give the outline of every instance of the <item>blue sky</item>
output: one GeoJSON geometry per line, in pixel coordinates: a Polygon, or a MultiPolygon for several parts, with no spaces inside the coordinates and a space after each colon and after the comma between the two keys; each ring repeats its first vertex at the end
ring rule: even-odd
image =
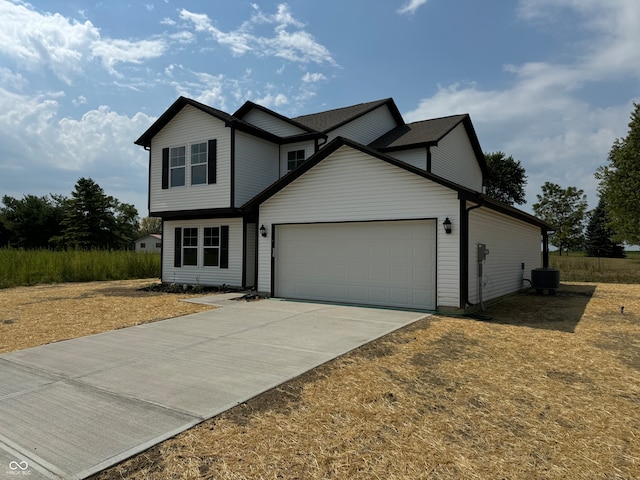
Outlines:
{"type": "Polygon", "coordinates": [[[0,194],[21,198],[24,194],[70,194],[79,177],[92,177],[110,195],[136,206],[141,216],[147,215],[147,152],[132,143],[181,94],[232,113],[249,99],[287,116],[295,116],[393,96],[406,122],[469,112],[484,152],[501,150],[521,161],[528,175],[526,212],[530,210],[545,180],[585,190],[591,207],[597,204],[595,169],[604,164],[614,139],[625,136],[634,101],[640,103],[640,2],[634,0],[379,0],[204,1],[150,0],[138,2],[68,0],[63,2],[0,0],[0,194]]]}

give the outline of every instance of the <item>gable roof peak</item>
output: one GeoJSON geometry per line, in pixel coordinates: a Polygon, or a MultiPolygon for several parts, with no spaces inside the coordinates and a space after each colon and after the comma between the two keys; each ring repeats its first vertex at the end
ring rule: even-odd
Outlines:
{"type": "Polygon", "coordinates": [[[393,99],[390,97],[384,99],[347,106],[301,116],[295,117],[292,120],[322,133],[327,133],[368,113],[384,105],[388,107],[397,124],[402,125],[405,123],[393,99]]]}

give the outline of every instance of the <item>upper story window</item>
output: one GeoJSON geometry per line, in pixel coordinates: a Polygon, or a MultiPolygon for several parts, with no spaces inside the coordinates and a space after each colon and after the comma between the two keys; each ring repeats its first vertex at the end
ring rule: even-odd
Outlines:
{"type": "Polygon", "coordinates": [[[217,156],[217,141],[214,139],[204,142],[167,148],[162,148],[162,189],[167,189],[177,187],[211,184],[216,184],[217,156]]]}
{"type": "Polygon", "coordinates": [[[191,144],[191,185],[207,184],[207,143],[191,144]]]}
{"type": "Polygon", "coordinates": [[[186,147],[183,146],[179,147],[174,147],[170,149],[170,186],[174,187],[185,186],[185,164],[186,160],[185,156],[186,152],[186,147]]]}
{"type": "Polygon", "coordinates": [[[287,167],[289,171],[296,168],[304,162],[305,158],[305,149],[290,151],[287,154],[287,167]]]}

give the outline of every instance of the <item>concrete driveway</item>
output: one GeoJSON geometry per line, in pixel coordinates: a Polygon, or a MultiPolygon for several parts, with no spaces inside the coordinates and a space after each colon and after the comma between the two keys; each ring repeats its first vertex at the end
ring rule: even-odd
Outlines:
{"type": "Polygon", "coordinates": [[[229,294],[199,299],[200,303],[218,304],[223,308],[0,355],[0,478],[84,478],[116,463],[338,356],[423,317],[425,313],[370,308],[272,300],[248,302],[231,300],[239,294],[229,294]]]}

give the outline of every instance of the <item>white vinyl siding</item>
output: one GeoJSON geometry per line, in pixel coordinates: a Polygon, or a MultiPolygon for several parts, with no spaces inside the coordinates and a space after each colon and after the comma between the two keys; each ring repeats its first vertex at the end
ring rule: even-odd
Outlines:
{"type": "Polygon", "coordinates": [[[427,147],[423,147],[417,149],[405,150],[390,152],[388,154],[393,157],[399,160],[421,169],[426,171],[427,167],[427,147]]]}
{"type": "Polygon", "coordinates": [[[485,244],[490,253],[486,258],[483,273],[483,300],[485,301],[519,291],[523,288],[522,278],[530,279],[532,269],[541,267],[541,233],[540,228],[496,212],[485,207],[469,211],[469,302],[478,303],[478,277],[477,244],[485,244]]]}
{"type": "Polygon", "coordinates": [[[386,105],[383,105],[368,113],[334,130],[328,132],[328,142],[339,136],[345,137],[362,144],[367,145],[375,140],[385,133],[397,126],[396,121],[386,105]]]}
{"type": "Polygon", "coordinates": [[[437,219],[437,242],[438,246],[437,267],[438,272],[437,295],[437,305],[458,307],[459,303],[459,203],[456,192],[349,147],[344,146],[261,205],[259,224],[264,224],[268,232],[267,238],[259,237],[259,267],[258,290],[271,292],[271,240],[272,224],[408,219],[437,219]],[[454,225],[453,234],[446,235],[440,225],[445,217],[449,217],[454,225]]]}
{"type": "Polygon", "coordinates": [[[151,149],[150,182],[150,211],[155,213],[172,211],[219,208],[228,208],[230,204],[230,129],[225,127],[224,122],[187,104],[152,140],[151,149]],[[162,150],[165,148],[187,146],[187,156],[189,156],[189,145],[205,142],[212,139],[217,139],[217,159],[216,184],[191,186],[191,173],[190,168],[186,169],[186,181],[184,187],[162,189],[162,150]]]}
{"type": "Polygon", "coordinates": [[[205,219],[174,221],[164,221],[163,232],[162,281],[168,283],[187,284],[209,286],[227,285],[242,287],[242,274],[243,220],[238,218],[227,218],[225,219],[205,219]],[[203,267],[204,227],[219,227],[224,225],[229,226],[228,258],[229,268],[221,268],[217,266],[203,267]],[[197,266],[174,267],[175,234],[175,228],[197,228],[198,239],[197,266]]]}
{"type": "Polygon", "coordinates": [[[240,207],[279,178],[278,163],[278,145],[272,143],[241,132],[236,131],[235,140],[235,196],[234,207],[240,207]]]}
{"type": "Polygon", "coordinates": [[[439,142],[437,146],[431,147],[432,159],[432,166],[431,170],[434,174],[478,192],[482,192],[482,172],[479,166],[473,149],[463,124],[459,124],[439,142]]]}
{"type": "Polygon", "coordinates": [[[259,109],[253,108],[247,114],[242,117],[243,120],[252,124],[264,130],[281,137],[286,137],[304,133],[307,131],[293,125],[292,124],[259,109]]]}
{"type": "Polygon", "coordinates": [[[313,142],[299,142],[297,143],[287,144],[280,146],[280,177],[288,173],[288,153],[292,151],[305,150],[305,158],[309,158],[315,151],[315,147],[313,142]]]}

